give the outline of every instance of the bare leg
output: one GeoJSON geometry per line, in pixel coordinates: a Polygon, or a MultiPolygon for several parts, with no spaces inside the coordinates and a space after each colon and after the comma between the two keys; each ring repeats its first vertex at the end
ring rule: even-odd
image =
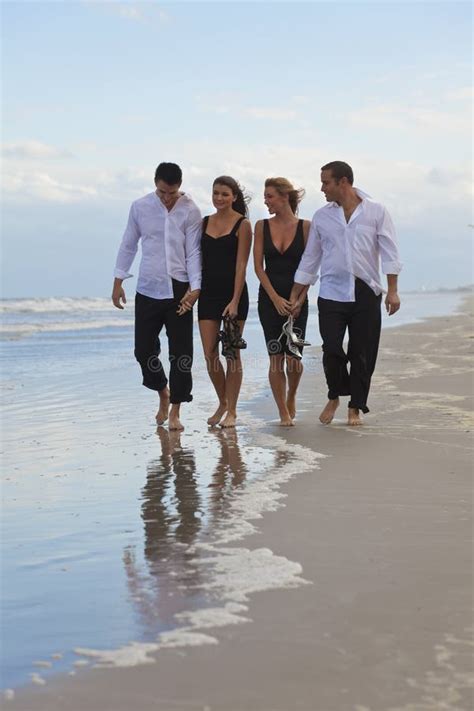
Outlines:
{"type": "Polygon", "coordinates": [[[339,405],[339,397],[334,399],[330,399],[321,413],[319,417],[320,422],[324,424],[330,424],[334,417],[336,411],[339,405]]]}
{"type": "Polygon", "coordinates": [[[303,373],[303,365],[301,361],[296,358],[286,355],[286,367],[288,386],[286,401],[288,411],[291,418],[294,419],[296,415],[296,395],[299,383],[303,373]]]}
{"type": "MultiPolygon", "coordinates": [[[[227,413],[224,419],[221,423],[221,427],[235,427],[237,415],[236,411],[238,399],[242,381],[242,363],[240,354],[240,350],[237,349],[235,359],[227,359],[227,363],[226,382],[225,389],[227,405],[227,413]]],[[[241,334],[242,334],[245,321],[238,321],[241,334]]]]}
{"type": "Polygon", "coordinates": [[[179,418],[180,416],[180,403],[176,404],[172,404],[169,415],[169,431],[180,431],[184,430],[184,426],[181,423],[179,418]]]}
{"type": "Polygon", "coordinates": [[[235,359],[227,359],[226,388],[227,414],[220,424],[223,427],[233,427],[235,426],[237,414],[236,413],[237,402],[242,380],[242,366],[240,354],[237,350],[235,359]]]}
{"type": "Polygon", "coordinates": [[[160,391],[158,393],[160,400],[160,404],[159,409],[156,415],[156,422],[158,426],[163,425],[168,418],[170,402],[170,394],[167,386],[160,391]]]}
{"type": "Polygon", "coordinates": [[[226,376],[222,364],[220,360],[217,345],[217,341],[220,322],[209,320],[200,320],[199,325],[207,369],[210,378],[219,400],[218,407],[212,416],[208,418],[207,423],[212,426],[218,424],[227,410],[226,389],[226,376]]]}
{"type": "Polygon", "coordinates": [[[363,425],[363,422],[360,416],[360,413],[358,408],[348,408],[348,425],[351,426],[359,426],[363,425]]]}
{"type": "Polygon", "coordinates": [[[280,426],[291,426],[294,424],[290,415],[286,402],[286,392],[287,386],[284,368],[285,358],[285,354],[276,354],[270,356],[269,379],[273,395],[279,411],[280,417],[280,426]]]}

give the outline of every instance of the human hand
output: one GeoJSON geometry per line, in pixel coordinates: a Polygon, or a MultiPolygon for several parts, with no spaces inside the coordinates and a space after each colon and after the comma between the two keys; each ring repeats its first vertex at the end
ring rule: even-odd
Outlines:
{"type": "Polygon", "coordinates": [[[194,291],[188,290],[180,301],[177,311],[178,315],[182,315],[192,310],[193,307],[200,294],[200,290],[198,289],[192,290],[194,291]]]}
{"type": "Polygon", "coordinates": [[[238,306],[237,304],[233,299],[225,308],[222,315],[224,318],[226,315],[232,317],[230,318],[234,318],[237,316],[238,312],[238,306]]]}
{"type": "Polygon", "coordinates": [[[125,292],[121,284],[115,284],[113,290],[111,297],[113,304],[116,308],[123,310],[124,308],[121,302],[126,305],[126,297],[125,292]]]}
{"type": "Polygon", "coordinates": [[[393,315],[399,310],[400,306],[400,299],[397,292],[388,290],[385,300],[385,304],[386,310],[389,316],[393,315]]]}
{"type": "Polygon", "coordinates": [[[302,305],[298,300],[293,300],[295,301],[290,301],[291,307],[291,314],[293,318],[293,319],[297,319],[301,311],[302,305]]]}
{"type": "Polygon", "coordinates": [[[290,315],[291,311],[291,302],[286,299],[278,295],[273,299],[273,304],[275,308],[280,316],[290,315]]]}

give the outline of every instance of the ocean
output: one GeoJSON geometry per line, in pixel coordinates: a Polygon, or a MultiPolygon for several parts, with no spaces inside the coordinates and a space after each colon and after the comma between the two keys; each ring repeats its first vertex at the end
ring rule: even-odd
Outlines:
{"type": "MultiPolygon", "coordinates": [[[[74,674],[89,663],[133,664],[162,646],[213,643],[213,638],[202,631],[207,626],[245,622],[246,598],[253,591],[304,583],[299,564],[263,550],[247,551],[239,541],[254,529],[261,514],[281,506],[279,488],[287,479],[315,465],[315,453],[287,446],[277,431],[270,435],[255,411],[255,401],[267,391],[267,358],[255,303],[251,308],[245,331],[248,348],[243,354],[244,378],[240,402],[240,423],[234,432],[207,428],[206,421],[216,401],[205,370],[197,329],[195,335],[194,402],[182,407],[183,434],[155,427],[156,395],[142,387],[139,369],[133,358],[133,303],[120,313],[105,298],[53,298],[45,299],[13,299],[0,301],[3,409],[2,422],[2,688],[14,688],[28,683],[43,684],[55,673],[74,674]]],[[[394,317],[384,319],[384,328],[454,313],[462,301],[463,292],[402,294],[402,310],[394,317]]],[[[312,303],[307,333],[306,369],[322,374],[316,311],[312,303]]]]}

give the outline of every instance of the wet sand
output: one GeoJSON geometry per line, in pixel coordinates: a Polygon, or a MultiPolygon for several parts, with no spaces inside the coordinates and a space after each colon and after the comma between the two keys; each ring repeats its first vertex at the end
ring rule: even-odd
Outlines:
{"type": "MultiPolygon", "coordinates": [[[[318,467],[284,483],[285,507],[266,514],[258,523],[258,531],[243,541],[249,550],[266,548],[302,565],[302,577],[311,584],[250,595],[245,616],[250,622],[202,630],[219,643],[159,650],[155,663],[124,669],[78,669],[76,676],[56,679],[41,687],[17,691],[14,700],[4,702],[4,708],[26,711],[198,711],[417,711],[472,708],[472,481],[472,321],[467,312],[384,332],[370,404],[371,410],[363,428],[347,428],[342,406],[331,426],[321,426],[316,418],[325,400],[325,383],[308,368],[301,389],[301,411],[297,427],[283,431],[270,424],[266,431],[328,456],[318,467]]],[[[270,396],[260,400],[258,416],[268,420],[276,417],[270,396]]],[[[320,356],[308,354],[307,362],[320,356]]]]}

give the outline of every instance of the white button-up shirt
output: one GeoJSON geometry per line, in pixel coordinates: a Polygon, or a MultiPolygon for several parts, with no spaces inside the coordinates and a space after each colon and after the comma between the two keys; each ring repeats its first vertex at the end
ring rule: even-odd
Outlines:
{"type": "Polygon", "coordinates": [[[398,274],[402,267],[399,257],[394,227],[390,216],[384,206],[374,201],[362,191],[355,189],[362,201],[356,208],[347,223],[345,217],[343,208],[335,202],[329,203],[314,213],[306,247],[293,280],[299,284],[315,284],[320,270],[320,298],[344,302],[355,302],[355,277],[359,278],[369,285],[377,295],[383,292],[379,271],[380,260],[384,274],[398,274]]]}
{"type": "Polygon", "coordinates": [[[132,203],[130,210],[128,222],[117,257],[114,276],[121,279],[126,279],[132,276],[129,271],[138,249],[138,243],[141,239],[142,254],[137,285],[137,290],[140,294],[157,299],[173,298],[172,278],[184,282],[189,282],[191,290],[199,289],[201,285],[201,248],[202,218],[199,209],[188,195],[182,194],[169,212],[156,193],[152,192],[132,203]]]}

